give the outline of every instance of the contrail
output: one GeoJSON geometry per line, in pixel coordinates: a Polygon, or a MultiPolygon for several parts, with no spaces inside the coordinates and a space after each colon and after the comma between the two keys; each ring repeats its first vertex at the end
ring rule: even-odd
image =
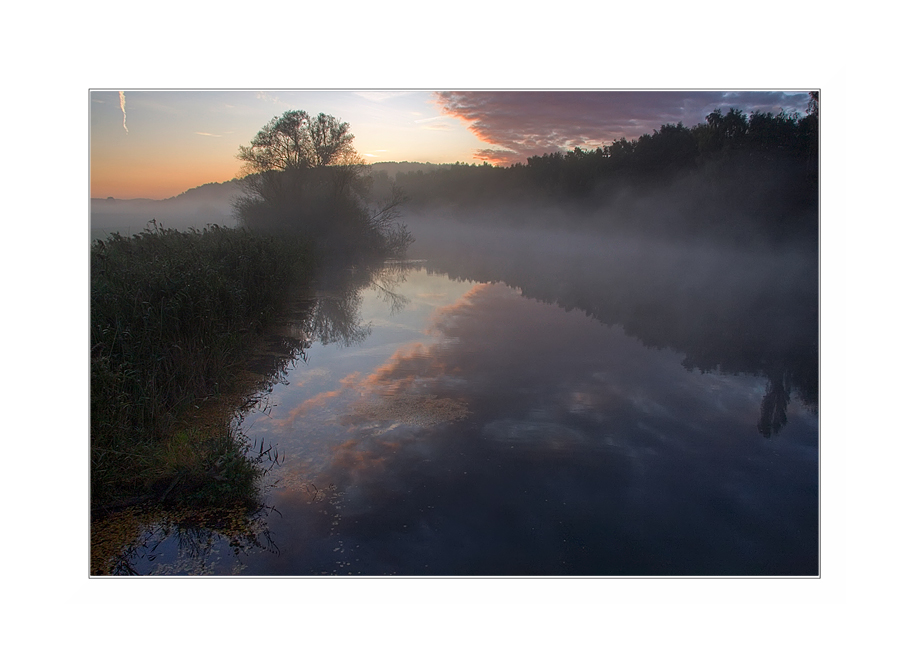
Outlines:
{"type": "Polygon", "coordinates": [[[126,100],[124,91],[119,91],[120,103],[121,109],[123,113],[123,126],[127,133],[129,132],[126,122],[126,100]]]}

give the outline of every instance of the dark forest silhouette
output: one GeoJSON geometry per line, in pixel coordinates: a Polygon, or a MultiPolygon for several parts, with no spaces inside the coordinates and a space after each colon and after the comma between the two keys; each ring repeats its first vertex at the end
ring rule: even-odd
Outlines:
{"type": "MultiPolygon", "coordinates": [[[[817,238],[819,124],[816,92],[806,115],[754,112],[748,115],[734,107],[724,114],[717,108],[698,126],[668,125],[633,140],[618,139],[609,146],[545,154],[508,167],[456,163],[443,169],[398,172],[393,182],[407,193],[412,211],[425,211],[442,205],[466,212],[495,205],[510,206],[557,205],[585,213],[610,207],[612,216],[576,215],[575,226],[604,231],[654,231],[686,238],[694,234],[745,242],[817,238]]],[[[522,213],[510,219],[506,213],[500,223],[523,227],[534,222],[522,213]]],[[[386,189],[392,179],[384,179],[386,189]]]]}

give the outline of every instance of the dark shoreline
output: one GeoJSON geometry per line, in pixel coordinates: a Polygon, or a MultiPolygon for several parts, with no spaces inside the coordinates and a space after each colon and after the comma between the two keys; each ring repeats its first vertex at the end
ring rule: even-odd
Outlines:
{"type": "Polygon", "coordinates": [[[114,235],[93,244],[91,252],[91,413],[92,513],[153,501],[204,503],[242,500],[251,504],[261,472],[255,460],[246,455],[249,444],[229,427],[235,406],[229,405],[251,387],[244,369],[250,356],[261,345],[264,328],[281,312],[289,285],[307,284],[315,273],[312,255],[303,242],[279,241],[240,229],[216,227],[182,232],[156,227],[133,237],[114,235]]]}

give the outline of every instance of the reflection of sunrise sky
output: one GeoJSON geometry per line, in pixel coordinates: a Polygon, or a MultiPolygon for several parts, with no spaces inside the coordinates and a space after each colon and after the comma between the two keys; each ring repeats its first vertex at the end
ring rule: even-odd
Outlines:
{"type": "MultiPolygon", "coordinates": [[[[356,400],[375,390],[370,384],[383,367],[409,352],[431,344],[438,336],[427,328],[434,312],[458,301],[474,284],[468,282],[456,283],[438,275],[430,275],[421,269],[409,272],[405,282],[395,289],[407,297],[407,305],[393,315],[378,291],[369,291],[363,300],[360,315],[363,323],[370,323],[372,333],[360,347],[344,348],[337,345],[317,346],[308,351],[306,364],[299,363],[296,371],[288,377],[289,385],[276,387],[267,401],[271,407],[268,413],[255,412],[247,416],[243,426],[258,436],[280,443],[318,438],[323,444],[334,443],[339,433],[350,429],[334,418],[338,414],[345,414],[356,400]]],[[[324,453],[319,447],[310,447],[304,457],[288,451],[290,458],[316,465],[324,453]]]]}
{"type": "MultiPolygon", "coordinates": [[[[378,573],[530,573],[587,572],[680,571],[691,559],[708,564],[709,574],[731,572],[760,555],[770,568],[787,567],[811,551],[811,527],[816,520],[817,419],[792,401],[788,426],[770,443],[756,429],[765,379],[687,372],[681,365],[683,354],[653,349],[577,312],[530,300],[501,284],[452,283],[419,270],[401,288],[418,305],[420,294],[447,294],[447,298],[420,304],[395,327],[396,315],[376,326],[354,362],[338,357],[325,364],[339,367],[332,381],[296,387],[309,368],[299,367],[286,387],[277,387],[271,420],[257,422],[249,435],[278,441],[288,457],[276,497],[291,531],[313,530],[314,510],[308,489],[337,489],[336,522],[330,540],[344,541],[345,565],[355,572],[357,552],[378,573]],[[458,402],[467,414],[422,426],[357,411],[357,405],[391,397],[458,402]],[[776,543],[807,543],[797,556],[774,552],[776,543]]],[[[312,566],[311,543],[303,554],[292,540],[276,566],[278,570],[297,574],[312,566]]],[[[326,571],[338,553],[326,547],[326,571]]]]}
{"type": "Polygon", "coordinates": [[[91,95],[91,197],[140,198],[167,198],[204,183],[228,181],[238,175],[240,164],[236,157],[239,146],[247,144],[271,118],[291,109],[328,113],[350,124],[356,148],[367,162],[404,161],[443,163],[485,161],[506,165],[523,161],[531,155],[574,148],[602,146],[624,136],[630,140],[667,124],[696,125],[715,108],[769,111],[805,112],[808,94],[799,92],[553,92],[311,91],[125,91],[122,105],[119,91],[94,91],[91,95]]]}

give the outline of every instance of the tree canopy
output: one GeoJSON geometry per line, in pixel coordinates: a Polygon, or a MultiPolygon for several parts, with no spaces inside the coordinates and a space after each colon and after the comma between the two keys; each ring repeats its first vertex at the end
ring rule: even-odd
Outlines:
{"type": "Polygon", "coordinates": [[[291,110],[273,118],[257,133],[248,146],[241,146],[237,158],[244,162],[244,194],[233,205],[243,227],[257,232],[309,236],[325,253],[368,252],[401,257],[413,239],[403,225],[395,223],[403,196],[394,188],[390,200],[381,202],[374,209],[368,198],[370,187],[368,169],[353,147],[354,137],[348,124],[324,113],[313,116],[302,110],[291,110]]]}
{"type": "Polygon", "coordinates": [[[247,173],[260,173],[270,171],[286,171],[325,166],[355,163],[358,159],[353,146],[354,135],[350,132],[348,123],[342,122],[328,114],[320,113],[313,118],[306,111],[290,110],[280,116],[276,116],[259,131],[248,146],[241,146],[237,157],[244,162],[247,173]]]}

